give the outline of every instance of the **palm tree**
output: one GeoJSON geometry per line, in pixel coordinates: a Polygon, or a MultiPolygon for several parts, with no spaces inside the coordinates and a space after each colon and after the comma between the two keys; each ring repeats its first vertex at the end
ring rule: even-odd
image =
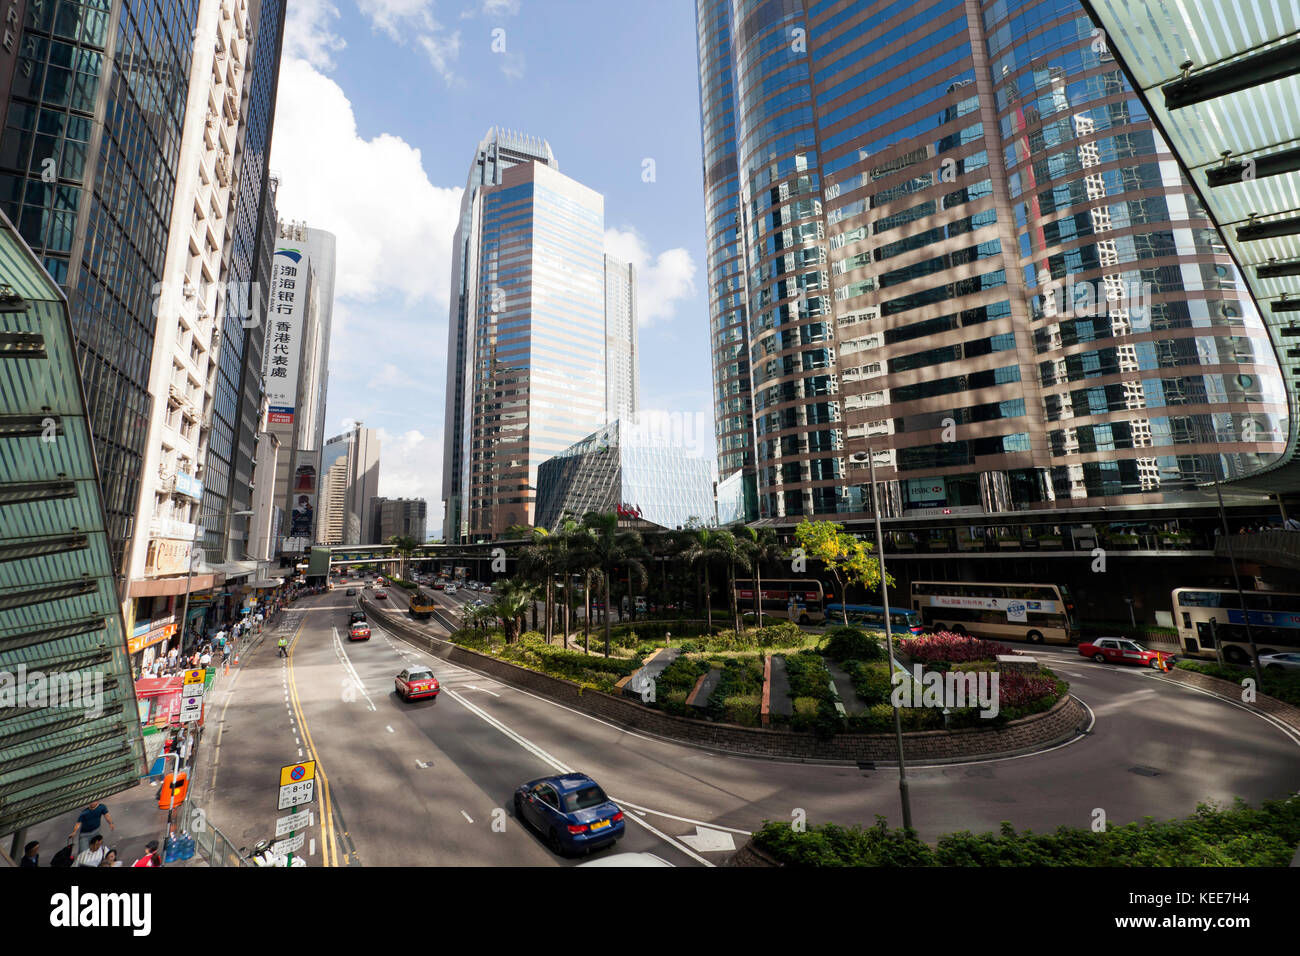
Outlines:
{"type": "Polygon", "coordinates": [[[692,566],[703,570],[704,592],[708,631],[712,633],[713,624],[712,620],[711,589],[709,570],[710,564],[717,558],[717,548],[714,538],[715,532],[705,527],[696,527],[683,532],[686,543],[682,553],[683,559],[692,566]]]}
{"type": "Polygon", "coordinates": [[[754,604],[757,627],[761,629],[763,625],[762,602],[762,569],[764,564],[773,562],[783,557],[785,552],[774,530],[768,527],[757,529],[739,524],[735,529],[737,536],[743,543],[749,554],[755,576],[754,585],[754,604]]]}
{"type": "Polygon", "coordinates": [[[412,536],[393,535],[389,538],[387,543],[391,545],[399,558],[399,578],[406,580],[406,563],[410,556],[419,546],[419,542],[412,536]]]}
{"type": "Polygon", "coordinates": [[[727,570],[727,578],[729,602],[733,617],[733,626],[738,635],[742,630],[736,594],[736,571],[738,567],[747,570],[751,567],[751,559],[747,550],[742,541],[730,530],[722,529],[711,532],[712,548],[716,558],[725,563],[727,570]]]}
{"type": "Polygon", "coordinates": [[[472,605],[464,609],[461,615],[461,627],[472,627],[477,630],[482,628],[490,621],[495,620],[495,615],[484,605],[472,605]]]}
{"type": "Polygon", "coordinates": [[[506,645],[517,641],[520,631],[520,622],[526,613],[528,607],[535,599],[535,590],[525,582],[514,580],[507,580],[497,589],[495,600],[486,606],[487,611],[502,621],[506,645]]]}
{"type": "Polygon", "coordinates": [[[605,656],[609,657],[611,653],[611,630],[610,613],[611,607],[610,582],[615,566],[628,565],[630,579],[634,574],[638,582],[645,583],[647,577],[642,560],[645,550],[641,535],[635,531],[619,531],[617,514],[590,512],[582,520],[592,534],[587,549],[593,569],[600,572],[603,582],[605,610],[604,614],[605,656]]]}
{"type": "MultiPolygon", "coordinates": [[[[544,528],[533,528],[529,534],[533,541],[520,551],[520,572],[531,582],[541,585],[544,591],[545,623],[544,631],[546,643],[552,643],[554,631],[554,577],[563,570],[565,545],[561,533],[553,533],[544,528]]],[[[536,607],[534,603],[534,628],[536,628],[536,607]]]]}

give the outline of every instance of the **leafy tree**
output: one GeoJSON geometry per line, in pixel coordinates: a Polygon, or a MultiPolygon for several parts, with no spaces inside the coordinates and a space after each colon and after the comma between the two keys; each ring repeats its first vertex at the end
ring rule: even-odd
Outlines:
{"type": "MultiPolygon", "coordinates": [[[[872,544],[846,532],[841,524],[829,521],[811,521],[805,518],[795,529],[796,541],[807,556],[821,562],[836,580],[844,624],[848,626],[846,583],[856,584],[867,590],[875,590],[881,586],[879,559],[871,556],[872,544]]],[[[893,579],[889,578],[886,584],[894,584],[893,579]]]]}
{"type": "Polygon", "coordinates": [[[412,536],[392,535],[386,542],[392,546],[400,561],[399,568],[399,577],[404,580],[406,576],[406,563],[409,558],[419,546],[419,542],[412,536]]]}

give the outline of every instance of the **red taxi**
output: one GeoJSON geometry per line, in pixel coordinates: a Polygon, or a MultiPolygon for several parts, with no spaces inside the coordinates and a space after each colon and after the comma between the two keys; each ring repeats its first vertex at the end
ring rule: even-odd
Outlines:
{"type": "Polygon", "coordinates": [[[349,639],[352,641],[369,640],[371,636],[370,627],[366,621],[363,620],[352,623],[349,628],[349,639]]]}
{"type": "Polygon", "coordinates": [[[422,697],[429,697],[436,698],[440,691],[440,684],[428,668],[420,666],[412,666],[402,671],[395,679],[395,688],[398,695],[408,701],[422,697]]]}
{"type": "Polygon", "coordinates": [[[1080,644],[1078,650],[1081,656],[1090,658],[1099,663],[1129,664],[1163,670],[1171,666],[1176,659],[1174,654],[1149,650],[1136,642],[1125,638],[1103,638],[1080,644]]]}

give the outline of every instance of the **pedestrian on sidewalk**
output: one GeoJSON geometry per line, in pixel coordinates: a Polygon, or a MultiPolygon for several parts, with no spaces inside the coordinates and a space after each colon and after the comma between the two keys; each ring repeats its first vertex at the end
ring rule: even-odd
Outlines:
{"type": "Polygon", "coordinates": [[[158,851],[159,843],[155,840],[151,840],[146,845],[146,854],[133,863],[133,867],[158,867],[162,866],[162,861],[158,851]]]}
{"type": "Polygon", "coordinates": [[[24,854],[19,864],[20,868],[37,868],[39,863],[39,841],[30,841],[25,845],[24,854]]]}
{"type": "Polygon", "coordinates": [[[230,666],[231,647],[228,645],[222,648],[222,661],[224,673],[228,675],[230,666]]]}
{"type": "Polygon", "coordinates": [[[117,858],[117,852],[114,848],[109,848],[98,866],[103,867],[119,867],[123,865],[117,858]]]}
{"type": "Polygon", "coordinates": [[[83,851],[88,848],[89,843],[98,836],[102,820],[106,818],[111,829],[116,830],[115,825],[107,807],[98,800],[90,804],[79,815],[69,838],[70,842],[80,834],[80,839],[78,843],[78,850],[83,851]]]}
{"type": "Polygon", "coordinates": [[[79,854],[76,860],[76,867],[98,867],[107,855],[108,851],[104,845],[102,836],[97,834],[92,837],[86,850],[79,854]]]}
{"type": "Polygon", "coordinates": [[[205,650],[200,658],[200,664],[204,669],[210,666],[212,660],[212,656],[210,650],[205,650]]]}

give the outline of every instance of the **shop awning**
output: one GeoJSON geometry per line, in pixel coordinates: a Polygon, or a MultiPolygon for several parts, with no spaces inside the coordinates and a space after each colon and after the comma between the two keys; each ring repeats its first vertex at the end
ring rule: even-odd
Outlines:
{"type": "Polygon", "coordinates": [[[197,574],[187,578],[186,576],[139,580],[130,581],[129,596],[133,598],[184,594],[187,589],[192,593],[210,589],[218,585],[217,574],[197,574]]]}
{"type": "Polygon", "coordinates": [[[247,586],[254,589],[267,589],[278,588],[284,584],[284,578],[276,578],[260,579],[249,582],[247,586]]]}

